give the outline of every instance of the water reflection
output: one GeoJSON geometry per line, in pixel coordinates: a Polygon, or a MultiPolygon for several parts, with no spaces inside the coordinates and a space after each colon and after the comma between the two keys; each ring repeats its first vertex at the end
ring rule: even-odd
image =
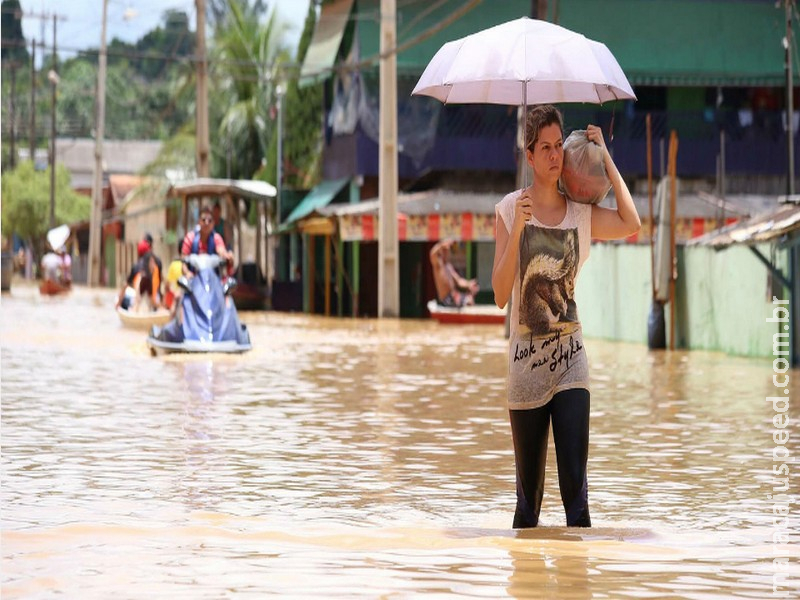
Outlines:
{"type": "MultiPolygon", "coordinates": [[[[274,314],[245,314],[255,349],[244,356],[149,356],[141,334],[123,329],[112,310],[113,294],[78,289],[58,302],[42,302],[36,293],[17,288],[2,300],[2,486],[3,598],[61,595],[101,599],[134,588],[137,596],[223,597],[227,596],[356,598],[471,595],[485,597],[770,597],[773,566],[771,487],[772,411],[763,398],[773,392],[770,363],[708,353],[650,353],[639,345],[586,341],[592,358],[592,409],[589,483],[594,529],[578,532],[564,528],[555,470],[549,468],[540,529],[515,533],[510,527],[515,503],[513,457],[505,398],[506,346],[501,327],[444,327],[421,321],[353,321],[274,314]]],[[[800,373],[792,372],[791,397],[800,395],[800,373]]],[[[800,529],[797,512],[789,516],[790,529],[800,529]]],[[[786,446],[798,456],[796,435],[786,446]]],[[[798,477],[793,471],[790,488],[796,494],[798,477]]],[[[798,577],[796,546],[792,572],[798,577]]],[[[796,403],[789,416],[797,423],[796,403]]]]}
{"type": "Polygon", "coordinates": [[[197,510],[213,510],[223,489],[225,456],[220,448],[226,417],[225,397],[224,392],[226,388],[223,369],[215,368],[213,360],[193,358],[172,365],[179,374],[181,384],[176,391],[178,398],[183,398],[182,444],[184,455],[183,467],[177,485],[189,508],[197,510]],[[217,399],[218,390],[223,390],[221,398],[217,399]]]}
{"type": "MultiPolygon", "coordinates": [[[[520,544],[520,549],[509,552],[512,572],[508,582],[507,595],[518,600],[553,597],[578,600],[592,597],[589,585],[590,581],[587,561],[587,557],[564,551],[566,547],[560,550],[556,543],[544,548],[531,544],[520,544]]],[[[575,536],[565,536],[565,545],[581,540],[575,536]]]]}

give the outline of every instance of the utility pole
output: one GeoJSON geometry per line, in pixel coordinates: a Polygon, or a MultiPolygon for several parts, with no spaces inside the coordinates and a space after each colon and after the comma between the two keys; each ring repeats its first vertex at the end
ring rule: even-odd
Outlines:
{"type": "Polygon", "coordinates": [[[51,84],[52,89],[51,112],[51,140],[50,163],[50,228],[55,228],[55,195],[56,151],[56,108],[58,77],[57,70],[57,23],[56,16],[53,14],[53,66],[48,74],[48,78],[51,84]]]}
{"type": "Polygon", "coordinates": [[[205,0],[196,0],[197,26],[197,48],[198,60],[197,64],[196,107],[196,168],[198,177],[208,177],[210,172],[209,165],[209,151],[208,109],[207,74],[207,63],[205,33],[206,25],[206,15],[205,0]]]}
{"type": "Polygon", "coordinates": [[[279,226],[281,221],[281,204],[282,182],[282,171],[283,149],[282,141],[283,137],[283,101],[284,91],[283,84],[278,84],[276,89],[277,101],[277,130],[278,134],[277,143],[276,188],[277,192],[276,205],[276,226],[279,226]]]}
{"type": "Polygon", "coordinates": [[[36,43],[33,39],[31,46],[32,46],[31,65],[31,93],[30,116],[29,150],[30,154],[30,159],[35,165],[36,133],[36,108],[35,104],[36,92],[36,69],[35,65],[36,55],[36,43]]]}
{"type": "Polygon", "coordinates": [[[379,260],[378,303],[379,317],[399,317],[399,255],[397,207],[398,173],[397,142],[397,87],[396,64],[396,0],[381,0],[380,53],[380,82],[379,183],[379,260]]]}
{"type": "Polygon", "coordinates": [[[793,117],[793,83],[792,60],[793,35],[792,28],[792,8],[793,0],[785,0],[786,36],[784,39],[785,57],[786,85],[786,124],[787,146],[788,169],[787,174],[787,194],[791,197],[794,193],[794,140],[793,117]]]}
{"type": "Polygon", "coordinates": [[[15,104],[16,88],[16,72],[18,64],[16,61],[12,61],[10,65],[11,85],[10,104],[9,108],[10,142],[10,168],[13,169],[16,164],[16,137],[15,133],[16,125],[15,104]]]}
{"type": "MultiPolygon", "coordinates": [[[[276,196],[275,209],[274,230],[276,234],[281,223],[282,170],[283,152],[283,97],[285,92],[283,83],[279,83],[276,88],[277,104],[277,154],[276,177],[276,196]]],[[[281,277],[282,254],[281,249],[280,237],[276,237],[274,260],[274,272],[277,278],[281,277]]]]}
{"type": "Polygon", "coordinates": [[[100,282],[100,265],[102,221],[103,183],[103,149],[105,110],[105,93],[107,57],[106,34],[108,0],[103,0],[102,26],[101,33],[101,46],[99,56],[97,94],[96,99],[95,155],[94,177],[92,193],[92,206],[90,224],[89,247],[88,282],[89,286],[98,286],[100,282]]]}
{"type": "MultiPolygon", "coordinates": [[[[29,147],[30,155],[30,160],[35,162],[35,152],[37,143],[36,126],[36,49],[37,43],[34,38],[31,42],[31,98],[29,147]]],[[[40,22],[40,36],[43,55],[44,57],[45,23],[52,17],[54,24],[54,45],[53,52],[54,60],[56,60],[55,35],[55,23],[57,20],[66,21],[66,17],[58,14],[40,13],[25,12],[20,16],[27,18],[38,19],[40,22]]]]}

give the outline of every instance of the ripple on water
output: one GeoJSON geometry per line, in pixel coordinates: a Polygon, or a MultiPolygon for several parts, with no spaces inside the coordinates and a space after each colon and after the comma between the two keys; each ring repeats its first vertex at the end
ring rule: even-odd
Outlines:
{"type": "MultiPolygon", "coordinates": [[[[136,595],[199,598],[246,594],[279,597],[480,596],[534,597],[543,589],[559,597],[762,597],[771,590],[774,552],[771,493],[772,414],[763,399],[772,388],[770,364],[709,353],[649,353],[643,346],[586,340],[592,359],[592,409],[589,483],[593,530],[564,530],[551,441],[541,528],[527,533],[510,530],[514,501],[514,466],[504,393],[507,349],[499,327],[446,328],[428,322],[333,319],[273,313],[245,313],[255,350],[242,356],[174,356],[151,359],[140,333],[122,329],[111,308],[114,293],[80,289],[53,303],[17,287],[0,310],[2,410],[3,597],[51,596],[101,598],[135,588],[136,595]]],[[[791,381],[792,398],[800,395],[800,372],[791,381]]],[[[793,436],[787,447],[797,456],[799,443],[793,436]]],[[[786,523],[800,530],[795,513],[786,523]]]]}

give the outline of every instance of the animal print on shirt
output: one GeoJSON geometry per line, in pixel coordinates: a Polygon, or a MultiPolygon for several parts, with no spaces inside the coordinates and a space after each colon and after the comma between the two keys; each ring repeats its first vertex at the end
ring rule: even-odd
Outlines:
{"type": "Polygon", "coordinates": [[[579,253],[578,228],[567,229],[542,228],[529,223],[525,228],[520,245],[520,272],[522,276],[519,314],[520,334],[530,332],[535,337],[545,336],[558,331],[565,333],[573,331],[578,327],[577,312],[574,295],[579,253]]]}

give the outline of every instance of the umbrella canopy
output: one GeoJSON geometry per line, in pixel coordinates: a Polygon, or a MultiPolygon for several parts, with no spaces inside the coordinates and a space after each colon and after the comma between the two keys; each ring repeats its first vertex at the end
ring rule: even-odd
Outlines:
{"type": "Polygon", "coordinates": [[[447,103],[479,103],[522,105],[568,102],[601,103],[617,99],[635,99],[634,93],[621,68],[607,47],[580,34],[548,22],[523,17],[444,44],[429,63],[411,95],[428,95],[447,103]]]}
{"type": "Polygon", "coordinates": [[[57,251],[62,248],[69,238],[70,233],[70,229],[68,225],[65,224],[49,230],[47,233],[47,240],[52,249],[57,251]]]}

